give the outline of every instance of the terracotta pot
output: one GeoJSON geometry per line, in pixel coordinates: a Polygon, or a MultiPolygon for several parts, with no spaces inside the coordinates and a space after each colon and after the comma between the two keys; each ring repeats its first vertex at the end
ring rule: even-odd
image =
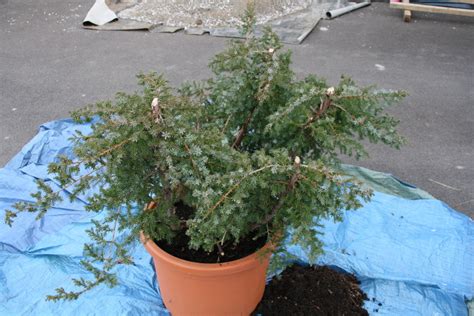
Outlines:
{"type": "Polygon", "coordinates": [[[177,258],[160,249],[153,241],[141,235],[141,239],[148,252],[152,255],[154,262],[161,295],[166,308],[175,316],[188,316],[192,315],[201,316],[240,315],[249,315],[255,308],[263,296],[265,285],[266,273],[270,259],[269,245],[264,246],[262,250],[241,259],[219,264],[197,263],[177,258]]]}

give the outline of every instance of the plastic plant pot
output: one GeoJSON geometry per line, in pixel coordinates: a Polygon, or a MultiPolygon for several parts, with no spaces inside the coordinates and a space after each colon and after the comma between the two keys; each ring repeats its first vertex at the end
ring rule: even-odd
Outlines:
{"type": "Polygon", "coordinates": [[[146,249],[153,258],[160,290],[164,304],[173,316],[185,316],[194,315],[199,316],[250,315],[262,298],[265,288],[266,272],[269,264],[270,254],[270,244],[265,245],[262,249],[250,255],[240,259],[223,263],[198,263],[180,259],[169,254],[157,246],[152,240],[147,238],[142,234],[141,239],[146,249]]]}

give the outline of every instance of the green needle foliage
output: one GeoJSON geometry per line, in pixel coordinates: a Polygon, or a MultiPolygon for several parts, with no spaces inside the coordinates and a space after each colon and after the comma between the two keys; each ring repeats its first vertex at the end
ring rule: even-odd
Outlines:
{"type": "MultiPolygon", "coordinates": [[[[254,15],[250,6],[241,29],[246,40],[232,42],[228,48],[213,59],[210,65],[214,77],[204,82],[184,84],[180,89],[172,89],[163,77],[154,73],[138,76],[143,92],[133,94],[119,93],[114,101],[101,102],[72,113],[76,122],[92,122],[92,133],[88,135],[76,134],[74,141],[74,157],[62,157],[48,168],[63,188],[67,187],[72,199],[92,188],[100,188],[99,192],[89,197],[88,211],[96,212],[107,211],[107,216],[88,231],[92,242],[85,245],[83,265],[93,276],[93,280],[73,279],[76,291],[56,290],[49,300],[71,300],[102,282],[111,287],[118,283],[113,271],[116,264],[131,264],[132,260],[127,252],[127,246],[136,241],[140,232],[155,240],[171,240],[181,228],[190,236],[189,248],[211,251],[225,242],[237,243],[250,234],[266,234],[277,246],[276,251],[284,251],[281,242],[291,230],[290,242],[305,247],[313,260],[322,250],[318,236],[318,220],[324,218],[341,219],[344,211],[358,209],[362,202],[370,200],[371,192],[363,189],[356,180],[340,172],[338,154],[344,154],[358,158],[366,155],[361,139],[397,148],[404,142],[394,129],[399,122],[382,111],[387,106],[400,101],[404,96],[403,92],[378,90],[374,87],[358,87],[351,79],[343,77],[337,86],[329,86],[324,79],[312,76],[297,81],[290,67],[291,53],[284,50],[277,36],[268,28],[259,39],[253,35],[254,15]],[[195,209],[194,215],[184,222],[174,213],[178,201],[195,209]],[[126,240],[116,241],[116,233],[129,231],[126,240]],[[157,204],[153,210],[146,210],[146,206],[152,201],[157,204]]],[[[39,191],[33,195],[35,203],[18,203],[6,213],[6,222],[10,225],[19,212],[36,212],[38,220],[62,197],[46,183],[38,180],[39,191]]]]}

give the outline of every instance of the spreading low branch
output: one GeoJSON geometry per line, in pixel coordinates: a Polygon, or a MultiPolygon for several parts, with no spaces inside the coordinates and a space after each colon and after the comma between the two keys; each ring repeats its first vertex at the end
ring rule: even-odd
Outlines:
{"type": "Polygon", "coordinates": [[[268,165],[255,170],[254,170],[243,177],[234,185],[223,195],[221,197],[217,202],[217,203],[212,206],[206,213],[206,217],[212,213],[218,206],[226,200],[231,193],[235,191],[246,178],[262,171],[269,168],[278,167],[278,165],[268,165]]]}
{"type": "Polygon", "coordinates": [[[296,171],[289,180],[287,184],[286,190],[280,193],[278,197],[278,203],[274,205],[270,213],[265,217],[263,221],[255,224],[251,227],[250,232],[261,226],[269,223],[276,216],[278,212],[285,203],[285,199],[294,189],[296,184],[299,180],[301,175],[300,170],[301,163],[300,158],[296,155],[295,161],[295,165],[296,171]]]}
{"type": "Polygon", "coordinates": [[[70,165],[70,167],[78,166],[82,164],[90,163],[91,162],[96,161],[109,154],[115,150],[120,148],[122,147],[131,141],[131,138],[128,138],[108,148],[103,150],[96,155],[96,156],[88,158],[83,160],[73,161],[70,165]]]}

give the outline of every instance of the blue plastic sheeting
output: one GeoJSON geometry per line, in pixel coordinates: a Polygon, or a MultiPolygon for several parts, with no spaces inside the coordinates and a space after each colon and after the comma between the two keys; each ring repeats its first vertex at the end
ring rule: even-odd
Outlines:
{"type": "MultiPolygon", "coordinates": [[[[400,183],[394,194],[376,192],[372,201],[356,212],[347,212],[342,223],[325,222],[324,236],[325,254],[318,259],[320,263],[355,274],[362,282],[361,286],[371,300],[366,303],[366,307],[371,315],[467,315],[465,299],[472,299],[474,292],[474,223],[468,217],[453,210],[443,203],[433,199],[408,199],[397,196],[397,192],[416,194],[416,189],[398,182],[392,177],[385,175],[392,183],[400,183]]],[[[67,290],[72,289],[70,277],[88,277],[87,273],[79,263],[82,257],[82,245],[89,239],[84,230],[90,227],[91,218],[99,218],[104,215],[84,212],[85,196],[70,203],[68,199],[56,206],[38,223],[32,214],[20,214],[12,228],[0,223],[0,315],[168,315],[162,303],[151,259],[142,246],[137,243],[131,251],[136,263],[131,266],[119,266],[116,271],[119,279],[119,286],[112,288],[101,286],[85,294],[76,301],[55,303],[45,301],[45,296],[54,293],[54,288],[63,287],[67,290]]],[[[16,201],[31,200],[30,194],[36,190],[35,178],[49,179],[46,166],[60,154],[72,155],[69,139],[77,128],[86,134],[91,128],[87,125],[77,125],[68,119],[44,124],[37,135],[0,172],[0,215],[16,201]]],[[[305,261],[304,251],[297,247],[291,247],[291,251],[305,261]]]]}

